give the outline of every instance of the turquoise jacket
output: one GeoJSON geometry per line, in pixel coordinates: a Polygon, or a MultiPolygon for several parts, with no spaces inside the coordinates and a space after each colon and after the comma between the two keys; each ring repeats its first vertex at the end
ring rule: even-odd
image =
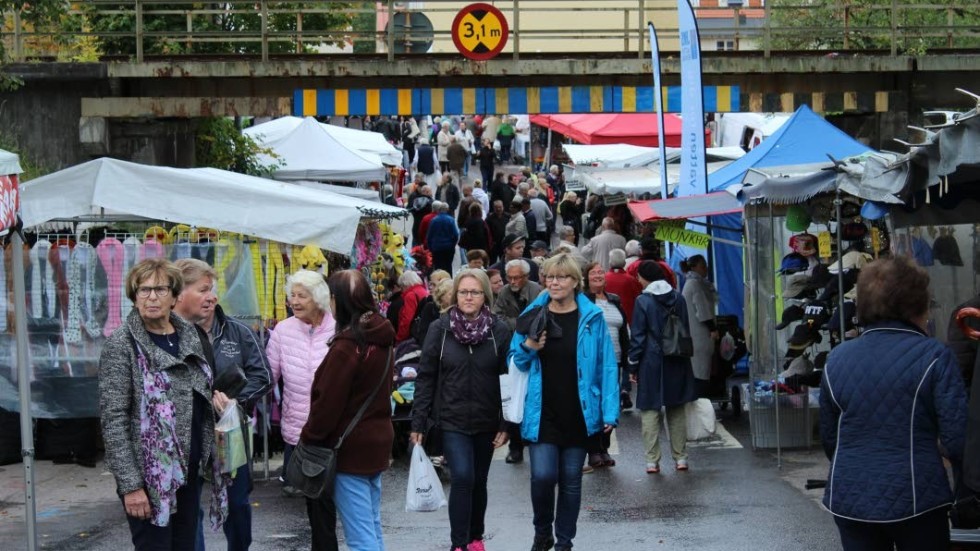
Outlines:
{"type": "MultiPolygon", "coordinates": [[[[599,433],[606,424],[615,426],[618,422],[620,407],[618,371],[618,365],[611,339],[601,309],[577,291],[576,302],[579,310],[578,343],[577,363],[578,367],[578,392],[588,435],[599,433]]],[[[533,442],[538,441],[542,407],[542,382],[541,363],[536,351],[525,348],[521,344],[527,339],[526,335],[515,332],[512,338],[508,359],[521,371],[530,372],[521,432],[524,439],[533,442]]],[[[548,292],[543,292],[527,308],[525,312],[536,306],[546,306],[550,299],[548,292]]]]}

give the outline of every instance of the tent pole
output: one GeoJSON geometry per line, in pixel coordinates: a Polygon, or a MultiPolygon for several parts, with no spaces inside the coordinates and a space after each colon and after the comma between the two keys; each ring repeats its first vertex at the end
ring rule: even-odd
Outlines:
{"type": "MultiPolygon", "coordinates": [[[[771,350],[771,359],[774,369],[774,381],[778,381],[779,372],[778,347],[775,326],[776,313],[775,306],[777,298],[775,294],[777,275],[770,265],[766,267],[771,274],[772,293],[769,298],[769,304],[766,305],[768,317],[767,324],[769,329],[771,350]]],[[[779,408],[779,384],[773,384],[774,408],[777,457],[777,469],[781,469],[782,465],[781,446],[781,432],[779,408]]],[[[769,212],[769,241],[766,247],[771,251],[775,251],[775,229],[772,202],[768,202],[769,212]]]]}
{"type": "Polygon", "coordinates": [[[26,291],[24,277],[25,271],[23,255],[23,239],[19,230],[12,230],[11,235],[12,259],[16,344],[20,406],[20,418],[21,440],[25,485],[25,516],[27,543],[27,550],[32,551],[37,549],[35,489],[34,484],[34,449],[32,416],[31,409],[30,366],[28,362],[28,345],[26,303],[26,291]]]}
{"type": "MultiPolygon", "coordinates": [[[[547,136],[546,149],[544,157],[544,165],[543,169],[546,170],[550,168],[551,162],[552,133],[551,129],[549,126],[547,136]]],[[[531,159],[531,165],[533,165],[533,159],[531,159]]]]}
{"type": "Polygon", "coordinates": [[[839,327],[841,335],[841,342],[846,341],[844,302],[844,274],[843,263],[842,232],[841,207],[842,203],[841,196],[841,192],[838,186],[834,203],[836,211],[837,226],[836,237],[838,253],[838,299],[839,327]]]}

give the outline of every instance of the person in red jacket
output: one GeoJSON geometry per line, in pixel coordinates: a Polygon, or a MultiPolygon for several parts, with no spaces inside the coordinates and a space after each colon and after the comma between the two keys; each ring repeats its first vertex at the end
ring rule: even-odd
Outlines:
{"type": "Polygon", "coordinates": [[[384,546],[381,525],[381,475],[389,466],[389,457],[394,438],[390,407],[392,357],[395,335],[391,324],[379,313],[368,280],[358,270],[345,270],[333,274],[328,281],[331,295],[330,304],[336,323],[337,331],[330,344],[330,349],[316,373],[311,390],[311,410],[300,437],[302,445],[335,447],[362,408],[363,414],[347,435],[337,453],[336,474],[333,495],[307,501],[307,510],[312,530],[312,549],[321,549],[322,539],[332,537],[335,526],[330,526],[329,501],[333,500],[343,526],[346,543],[351,550],[383,550],[384,546]]]}
{"type": "Polygon", "coordinates": [[[665,281],[677,290],[677,281],[676,276],[668,264],[661,258],[660,249],[660,242],[651,237],[642,238],[641,245],[642,254],[639,259],[626,267],[626,272],[633,277],[637,277],[639,268],[643,261],[648,260],[652,260],[656,262],[664,273],[665,281]]]}
{"type": "Polygon", "coordinates": [[[403,303],[398,316],[395,340],[401,342],[412,337],[411,332],[411,322],[416,316],[420,303],[429,296],[429,292],[418,273],[407,269],[398,279],[398,284],[402,291],[402,299],[403,303]]]}
{"type": "Polygon", "coordinates": [[[642,291],[642,287],[637,278],[627,273],[624,269],[626,260],[625,251],[621,249],[615,249],[609,252],[610,269],[605,275],[606,289],[611,293],[618,295],[622,302],[622,306],[627,318],[627,323],[631,323],[633,308],[635,300],[642,291]]]}

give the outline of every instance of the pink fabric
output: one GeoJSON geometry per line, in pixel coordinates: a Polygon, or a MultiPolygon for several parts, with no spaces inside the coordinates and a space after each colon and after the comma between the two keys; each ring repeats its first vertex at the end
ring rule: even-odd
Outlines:
{"type": "Polygon", "coordinates": [[[159,258],[167,256],[164,246],[154,239],[147,239],[140,248],[139,253],[139,260],[141,261],[150,258],[159,258]]]}
{"type": "Polygon", "coordinates": [[[124,249],[122,243],[111,237],[102,240],[96,248],[96,252],[107,275],[107,289],[108,317],[103,332],[104,336],[108,337],[122,324],[121,317],[121,305],[123,278],[124,249]]]}
{"type": "Polygon", "coordinates": [[[322,362],[328,350],[328,341],[334,336],[335,322],[330,314],[326,314],[319,326],[315,328],[295,317],[290,317],[278,323],[271,333],[266,352],[272,374],[272,381],[275,386],[282,377],[283,387],[281,429],[283,439],[287,444],[296,445],[309,414],[312,382],[317,369],[322,362]]]}

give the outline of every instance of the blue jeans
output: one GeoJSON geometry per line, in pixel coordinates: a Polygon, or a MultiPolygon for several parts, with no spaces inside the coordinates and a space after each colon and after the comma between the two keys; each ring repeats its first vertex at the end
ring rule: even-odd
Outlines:
{"type": "MultiPolygon", "coordinates": [[[[223,530],[226,537],[228,551],[247,551],[252,541],[251,532],[252,514],[249,496],[252,484],[250,469],[248,463],[238,469],[228,490],[228,515],[223,526],[223,530]]],[[[204,510],[200,509],[198,517],[199,521],[198,532],[196,544],[196,551],[205,551],[204,532],[205,528],[204,521],[204,510]]]]}
{"type": "Polygon", "coordinates": [[[452,547],[461,547],[465,549],[470,542],[483,539],[485,528],[485,514],[487,506],[487,480],[493,452],[494,433],[482,433],[470,435],[459,432],[444,430],[443,435],[443,447],[451,475],[451,489],[449,499],[449,511],[452,547]]]}
{"type": "Polygon", "coordinates": [[[533,522],[536,536],[550,537],[554,526],[554,535],[557,546],[571,547],[577,528],[577,520],[581,504],[582,468],[586,455],[586,449],[578,447],[563,448],[556,445],[544,443],[530,443],[529,448],[531,472],[531,495],[533,510],[533,522]],[[559,486],[556,506],[555,485],[559,486]]]}
{"type": "Polygon", "coordinates": [[[337,473],[335,483],[334,500],[344,531],[346,544],[350,551],[385,551],[382,533],[380,512],[381,506],[381,474],[371,476],[337,473]]]}

